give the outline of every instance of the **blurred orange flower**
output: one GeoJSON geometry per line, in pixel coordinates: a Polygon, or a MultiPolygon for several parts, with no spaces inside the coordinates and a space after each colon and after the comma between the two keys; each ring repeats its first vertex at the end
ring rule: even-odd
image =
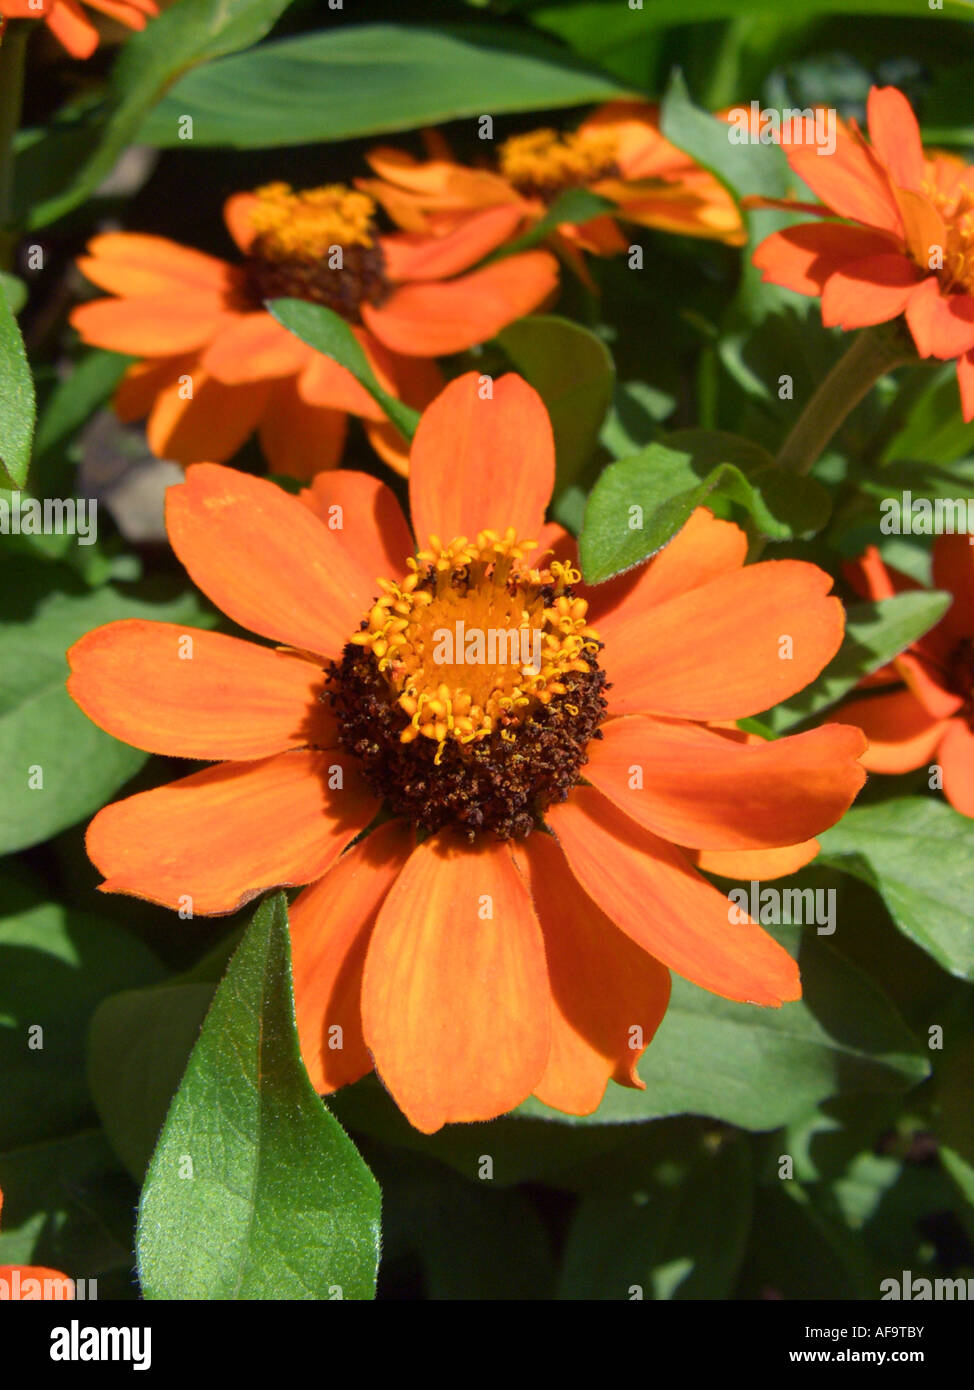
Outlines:
{"type": "MultiPolygon", "coordinates": [[[[936,538],[933,555],[933,585],[954,595],[954,601],[940,622],[886,667],[872,675],[863,685],[897,688],[847,703],[841,710],[842,720],[860,726],[870,741],[862,762],[868,769],[883,773],[904,773],[937,761],[943,769],[943,790],[948,801],[961,813],[974,817],[974,547],[968,534],[944,534],[936,538]]],[[[870,546],[860,560],[846,567],[847,576],[858,592],[875,601],[921,587],[912,579],[885,565],[876,547],[870,546]]]]}
{"type": "Polygon", "coordinates": [[[630,243],[618,226],[619,220],[691,236],[715,238],[738,246],[747,239],[735,201],[719,182],[660,134],[657,108],[642,102],[614,102],[599,108],[575,131],[564,135],[548,128],[510,138],[499,147],[495,168],[469,168],[453,160],[442,138],[435,132],[427,137],[436,154],[424,162],[394,148],[376,148],[366,158],[378,178],[358,180],[358,184],[384,207],[392,219],[410,235],[432,234],[475,239],[486,220],[506,210],[509,219],[508,238],[515,238],[545,216],[560,193],[579,187],[617,203],[618,214],[598,216],[582,224],[560,224],[555,238],[561,250],[580,267],[579,250],[605,255],[627,251],[630,243]]]}
{"type": "Polygon", "coordinates": [[[706,726],[751,715],[799,691],[839,649],[845,620],[827,573],[793,559],[745,566],[746,535],[702,509],[650,564],[594,590],[581,584],[567,533],[542,521],[556,476],[552,430],[540,397],[516,375],[499,378],[486,400],[473,372],[451,382],[423,415],[413,443],[408,477],[414,538],[390,488],[363,473],[325,472],[298,499],[266,481],[212,464],[195,465],[167,497],[171,545],[196,584],[235,622],[278,645],[272,648],[201,630],[188,636],[180,627],[136,620],[109,624],[86,635],[69,651],[71,696],[95,722],[118,738],[158,753],[223,761],[171,784],[105,807],[88,827],[87,852],[106,879],[100,887],[200,913],[229,913],[273,885],[308,885],[291,907],[296,1008],[304,1058],[317,1089],[327,1092],[375,1068],[412,1123],[422,1131],[503,1114],[531,1094],[568,1113],[592,1112],[610,1080],[642,1087],[634,1066],[665,1013],[671,969],[726,998],[774,1006],[801,994],[796,961],[756,923],[730,924],[727,898],[696,872],[691,857],[719,852],[721,873],[782,873],[781,848],[803,844],[842,815],[863,783],[861,732],[837,724],[767,743],[706,726]],[[782,633],[791,636],[790,659],[780,659],[782,633]],[[491,650],[491,633],[516,642],[491,650]]]}
{"type": "Polygon", "coordinates": [[[468,349],[539,306],[557,287],[557,262],[548,252],[535,250],[471,271],[507,232],[498,218],[462,243],[422,238],[407,245],[375,231],[371,198],[338,185],[296,193],[283,183],[230,197],[225,208],[226,223],[244,259],[235,265],[155,236],[114,232],[94,237],[79,265],[90,280],[116,297],[79,305],[70,319],[86,342],[143,359],[129,370],[116,396],[116,410],[124,421],[148,417],[147,435],[154,453],[183,463],[232,457],[256,428],[273,471],[304,479],[336,465],[342,453],[348,412],[363,418],[372,446],[394,469],[406,471],[406,443],[347,369],[302,343],[261,307],[271,297],[295,297],[326,305],[347,319],[384,388],[408,404],[422,409],[443,385],[434,357],[468,349]]]}
{"type": "MultiPolygon", "coordinates": [[[[74,58],[88,58],[98,46],[99,37],[97,28],[85,14],[78,0],[0,0],[0,16],[9,19],[42,19],[65,48],[74,58]]],[[[148,19],[158,15],[156,0],[83,0],[89,7],[134,30],[144,29],[148,19]]]]}
{"type": "Polygon", "coordinates": [[[807,295],[821,296],[823,324],[848,330],[889,321],[903,314],[920,356],[956,361],[964,419],[974,419],[974,168],[953,155],[924,153],[916,118],[906,98],[896,88],[872,88],[868,102],[869,144],[855,124],[838,123],[835,154],[822,156],[815,145],[783,141],[791,167],[822,201],[822,205],[751,199],[749,204],[781,207],[845,220],[853,225],[833,221],[806,223],[770,235],[757,249],[753,258],[766,280],[807,295]]]}

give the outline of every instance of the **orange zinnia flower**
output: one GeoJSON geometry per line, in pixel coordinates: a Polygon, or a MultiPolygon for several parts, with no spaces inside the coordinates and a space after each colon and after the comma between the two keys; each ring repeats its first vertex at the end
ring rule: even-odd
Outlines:
{"type": "MultiPolygon", "coordinates": [[[[16,1265],[0,1265],[0,1285],[3,1289],[0,1300],[23,1301],[41,1300],[48,1298],[55,1300],[74,1298],[74,1282],[64,1273],[50,1268],[16,1265]]],[[[0,1188],[0,1213],[3,1205],[3,1192],[0,1188]]]]}
{"type": "Polygon", "coordinates": [[[316,1088],[326,1092],[375,1069],[418,1129],[498,1116],[532,1094],[571,1114],[594,1110],[609,1079],[641,1087],[634,1066],[664,1013],[671,969],[728,998],[773,1006],[800,996],[798,966],[757,924],[730,925],[727,899],[693,869],[688,854],[722,850],[725,873],[740,853],[750,874],[769,847],[772,871],[780,871],[780,847],[806,840],[844,813],[861,785],[862,733],[838,724],[758,746],[705,726],[750,715],[802,689],[838,650],[845,620],[826,573],[792,559],[743,567],[748,540],[740,529],[701,510],[649,566],[595,590],[581,588],[566,533],[542,523],[556,474],[551,426],[539,396],[517,376],[502,377],[485,400],[472,372],[453,381],[424,413],[412,445],[409,484],[414,539],[390,489],[372,477],[344,470],[319,475],[298,500],[269,482],[212,464],[195,465],[166,498],[170,542],[195,583],[234,621],[280,645],[275,649],[204,631],[192,633],[192,659],[180,660],[181,628],[133,619],[94,630],[70,649],[70,693],[90,718],[115,736],[154,752],[225,761],[103,809],[88,828],[87,849],[110,890],[201,913],[229,913],[272,885],[308,885],[291,907],[296,1005],[304,1056],[316,1088]]]}
{"type": "Polygon", "coordinates": [[[545,251],[531,251],[481,269],[469,271],[507,232],[497,220],[463,243],[380,235],[374,227],[372,199],[338,185],[296,193],[281,183],[229,198],[224,217],[245,260],[237,266],[155,236],[115,232],[95,237],[79,265],[90,280],[119,297],[83,304],[70,319],[87,343],[143,358],[129,370],[116,396],[116,411],[125,421],[148,417],[148,442],[155,453],[183,463],[232,457],[256,428],[273,471],[305,479],[336,464],[342,452],[348,411],[363,418],[372,445],[395,469],[406,471],[406,444],[350,372],[287,332],[261,305],[269,298],[294,297],[324,304],[348,320],[384,388],[413,407],[425,407],[443,384],[433,356],[466,350],[537,307],[557,287],[557,261],[545,251]]]}
{"type": "Polygon", "coordinates": [[[920,356],[956,361],[964,419],[974,419],[974,167],[951,155],[924,153],[916,120],[907,99],[896,88],[872,88],[868,101],[869,144],[855,125],[838,124],[835,154],[821,156],[814,145],[787,143],[786,154],[792,168],[823,202],[822,206],[754,199],[749,202],[843,218],[855,226],[836,222],[807,223],[772,234],[758,248],[753,258],[766,280],[807,295],[822,296],[822,323],[848,330],[887,322],[903,314],[920,356]]]}
{"type": "MultiPolygon", "coordinates": [[[[395,222],[409,232],[477,238],[481,227],[505,210],[509,218],[508,237],[514,238],[546,215],[555,198],[569,188],[582,188],[616,202],[619,219],[684,235],[715,238],[737,246],[747,239],[737,206],[719,181],[661,136],[656,107],[640,102],[614,102],[600,108],[575,131],[564,135],[548,128],[510,138],[499,147],[495,169],[468,168],[454,161],[438,136],[432,136],[438,157],[421,162],[394,148],[377,148],[366,157],[379,179],[358,181],[386,210],[395,222]]],[[[561,224],[556,237],[563,252],[587,251],[607,255],[628,250],[629,243],[620,230],[615,216],[605,215],[581,224],[561,224]]]]}
{"type": "MultiPolygon", "coordinates": [[[[904,773],[935,761],[942,766],[944,795],[959,812],[974,817],[974,547],[968,534],[944,535],[936,538],[933,554],[934,587],[950,592],[955,600],[941,621],[888,666],[873,674],[863,685],[896,685],[897,689],[853,701],[842,708],[842,719],[862,728],[870,742],[862,761],[868,769],[883,773],[904,773]]],[[[879,600],[922,587],[910,578],[886,566],[875,546],[870,546],[861,559],[845,568],[851,584],[868,599],[879,600]]]]}
{"type": "MultiPolygon", "coordinates": [[[[9,19],[43,19],[62,45],[74,58],[88,58],[98,46],[99,37],[97,28],[84,13],[78,0],[0,0],[0,16],[9,19]]],[[[143,30],[148,19],[159,14],[155,0],[83,0],[88,6],[134,30],[143,30]]]]}

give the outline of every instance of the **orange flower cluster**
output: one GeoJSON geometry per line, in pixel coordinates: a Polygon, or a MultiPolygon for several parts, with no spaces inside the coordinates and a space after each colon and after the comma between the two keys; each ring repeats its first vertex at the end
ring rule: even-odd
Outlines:
{"type": "MultiPolygon", "coordinates": [[[[98,46],[99,37],[97,28],[85,14],[78,0],[0,0],[0,18],[13,20],[28,19],[45,21],[49,29],[74,58],[89,58],[98,46]]],[[[134,30],[142,30],[149,19],[159,14],[155,0],[84,0],[90,8],[134,30]]]]}

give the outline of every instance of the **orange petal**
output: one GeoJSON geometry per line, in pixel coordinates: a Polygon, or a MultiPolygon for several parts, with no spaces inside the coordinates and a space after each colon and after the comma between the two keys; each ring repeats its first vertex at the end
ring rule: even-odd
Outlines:
{"type": "Polygon", "coordinates": [[[867,770],[885,773],[903,773],[930,763],[944,729],[943,721],[932,718],[910,690],[898,690],[851,702],[842,706],[838,713],[844,723],[857,725],[867,737],[870,745],[861,758],[867,770]]]}
{"type": "Polygon", "coordinates": [[[70,322],[86,342],[95,346],[135,356],[166,356],[198,349],[210,341],[232,316],[227,313],[219,296],[194,292],[191,299],[169,295],[147,296],[129,299],[101,299],[78,306],[70,315],[70,322]]]}
{"type": "Polygon", "coordinates": [[[309,883],[322,875],[373,816],[379,804],[358,775],[356,760],[334,750],[326,752],[292,751],[257,762],[219,764],[162,787],[138,794],[103,808],[89,825],[86,841],[89,856],[105,878],[100,891],[125,893],[198,915],[231,913],[268,888],[309,883]]]}
{"type": "Polygon", "coordinates": [[[544,250],[534,250],[511,256],[451,280],[407,284],[394,290],[381,307],[363,304],[362,317],[367,328],[388,347],[405,355],[434,357],[463,351],[494,337],[502,328],[537,309],[558,287],[558,261],[544,250]]]}
{"type": "Polygon", "coordinates": [[[837,121],[835,153],[822,157],[816,144],[796,144],[782,140],[790,166],[822,201],[838,216],[901,236],[902,225],[888,175],[862,139],[841,121],[837,121]]]}
{"type": "Polygon", "coordinates": [[[933,559],[933,581],[936,588],[948,591],[954,596],[954,601],[938,628],[942,627],[951,642],[961,641],[964,637],[974,637],[974,546],[966,533],[940,535],[934,542],[933,559]]]}
{"type": "Polygon", "coordinates": [[[409,468],[409,444],[394,425],[388,422],[380,423],[373,421],[363,421],[363,427],[371,447],[383,462],[402,478],[408,476],[409,468]]]}
{"type": "Polygon", "coordinates": [[[868,95],[867,110],[869,134],[874,147],[898,186],[905,189],[918,189],[924,181],[925,161],[918,123],[911,107],[904,94],[894,87],[873,87],[868,95]]]}
{"type": "Polygon", "coordinates": [[[905,310],[922,279],[923,273],[903,255],[895,253],[867,257],[849,264],[831,275],[823,290],[821,311],[823,324],[849,330],[892,320],[905,310]]]}
{"type": "Polygon", "coordinates": [[[601,584],[584,588],[592,623],[611,631],[610,623],[644,619],[646,609],[743,567],[748,549],[747,535],[736,524],[718,519],[706,508],[698,507],[680,531],[647,563],[601,584]]]}
{"type": "Polygon", "coordinates": [[[341,536],[362,572],[366,583],[374,587],[377,578],[402,577],[406,571],[406,559],[415,552],[412,536],[392,488],[372,476],[354,471],[343,469],[316,475],[310,488],[301,492],[300,499],[328,528],[341,536]]]}
{"type": "Polygon", "coordinates": [[[347,416],[345,412],[308,404],[299,391],[297,380],[293,377],[274,382],[260,420],[259,433],[262,448],[272,472],[307,481],[321,471],[335,469],[341,460],[347,433],[347,416]]]}
{"type": "Polygon", "coordinates": [[[511,202],[477,211],[464,218],[448,234],[437,237],[422,233],[404,232],[388,235],[380,239],[387,277],[394,282],[421,280],[443,280],[467,270],[512,237],[524,218],[525,210],[520,202],[511,202]]]}
{"type": "Polygon", "coordinates": [[[686,850],[689,861],[705,872],[728,878],[750,881],[764,881],[791,875],[811,862],[819,854],[820,847],[816,838],[796,845],[771,849],[722,851],[708,850],[686,850]]]}
{"type": "Polygon", "coordinates": [[[181,356],[158,359],[150,359],[132,364],[126,371],[116,391],[113,401],[115,412],[123,422],[132,422],[144,419],[150,412],[158,396],[177,382],[180,376],[188,373],[198,360],[196,354],[186,354],[181,356]]]}
{"type": "Polygon", "coordinates": [[[445,543],[458,536],[474,537],[487,527],[502,532],[512,526],[520,539],[536,539],[555,480],[554,442],[549,417],[539,394],[521,378],[511,373],[492,382],[492,397],[482,398],[479,373],[470,372],[452,381],[422,415],[411,449],[409,491],[414,532],[422,546],[434,534],[445,543]]]}
{"type": "Polygon", "coordinates": [[[906,306],[906,319],[921,357],[933,356],[947,360],[960,356],[974,347],[974,297],[961,293],[942,294],[936,277],[930,276],[913,292],[906,306]]]}
{"type": "Polygon", "coordinates": [[[202,365],[208,374],[227,385],[247,384],[271,378],[288,376],[300,372],[311,356],[311,350],[298,338],[283,327],[266,311],[234,315],[219,332],[202,355],[202,365]]]}
{"type": "Polygon", "coordinates": [[[867,746],[860,729],[832,724],[774,741],[736,742],[698,725],[669,723],[644,716],[629,716],[603,724],[602,739],[590,743],[584,777],[638,824],[675,844],[721,850],[787,847],[808,839],[832,825],[846,811],[866,779],[859,758],[867,746]]]}
{"type": "Polygon", "coordinates": [[[316,351],[310,357],[299,379],[298,388],[300,395],[309,405],[348,412],[367,419],[382,420],[386,418],[382,409],[349,371],[334,360],[316,351]]]}
{"type": "Polygon", "coordinates": [[[356,630],[375,591],[360,592],[361,572],[347,545],[333,534],[306,507],[273,483],[219,465],[199,464],[188,469],[186,482],[169,488],[166,494],[166,524],[173,549],[195,584],[235,622],[263,636],[302,650],[327,655],[337,654],[356,630]]]}
{"type": "MultiPolygon", "coordinates": [[[[208,377],[197,364],[188,371],[180,374],[158,392],[150,412],[147,427],[147,440],[155,455],[187,465],[203,459],[222,461],[235,455],[255,428],[266,406],[271,388],[268,382],[236,387],[226,386],[208,377]]],[[[152,383],[142,382],[143,390],[152,383]]]]}
{"type": "Polygon", "coordinates": [[[940,746],[938,759],[943,768],[943,778],[944,794],[952,806],[963,815],[974,818],[974,732],[965,720],[953,719],[948,723],[945,736],[940,746]]]}
{"type": "Polygon", "coordinates": [[[765,561],[731,573],[653,607],[650,619],[630,602],[610,624],[600,617],[598,631],[606,646],[599,657],[614,688],[610,693],[610,713],[652,713],[703,721],[748,717],[792,696],[812,681],[839,649],[844,631],[844,611],[838,599],[826,596],[833,582],[828,574],[805,561],[765,561]]]}
{"type": "Polygon", "coordinates": [[[753,262],[763,273],[764,280],[807,295],[821,295],[829,277],[846,266],[864,258],[886,254],[897,249],[895,240],[887,234],[867,228],[831,222],[803,224],[772,234],[759,245],[753,256],[753,262]]]}
{"type": "Polygon", "coordinates": [[[637,826],[592,787],[576,786],[567,802],[548,808],[546,819],[558,838],[579,883],[613,921],[645,950],[691,982],[729,999],[773,1006],[800,997],[799,973],[794,959],[767,933],[750,921],[731,920],[729,900],[699,875],[677,849],[637,826]]]}
{"type": "Polygon", "coordinates": [[[3,1289],[3,1298],[13,1301],[55,1300],[73,1300],[76,1295],[75,1281],[61,1271],[45,1267],[14,1265],[0,1265],[0,1285],[3,1289]]]}
{"type": "Polygon", "coordinates": [[[430,1134],[447,1122],[487,1120],[509,1111],[532,1092],[544,1073],[550,1044],[549,991],[542,934],[526,887],[514,864],[509,845],[493,840],[474,850],[441,832],[416,847],[380,909],[368,950],[363,981],[362,1008],[365,1039],[382,1080],[415,1128],[430,1134]]]}
{"type": "Polygon", "coordinates": [[[404,822],[388,822],[347,850],[321,880],[301,892],[289,910],[296,1017],[302,1055],[314,1088],[320,1093],[328,1093],[370,1072],[373,1064],[362,1034],[361,1009],[362,976],[369,939],[382,902],[408,858],[413,840],[404,822]]]}
{"type": "Polygon", "coordinates": [[[223,210],[224,220],[230,235],[240,251],[246,254],[249,250],[255,236],[255,232],[251,222],[251,214],[260,200],[254,192],[241,192],[230,196],[225,201],[223,210]]]}
{"type": "Polygon", "coordinates": [[[632,941],[578,888],[554,839],[539,832],[515,847],[515,860],[529,885],[543,931],[551,992],[551,1048],[545,1073],[533,1093],[547,1105],[574,1115],[589,1114],[600,1105],[608,1080],[645,1090],[635,1066],[663,1018],[670,997],[669,971],[632,941]]]}
{"type": "Polygon", "coordinates": [[[133,619],[109,623],[86,634],[67,651],[72,671],[67,690],[90,719],[118,739],[145,750],[170,756],[214,760],[256,759],[310,744],[319,748],[336,746],[334,719],[322,699],[325,672],[300,657],[221,634],[166,623],[133,619]]]}
{"type": "Polygon", "coordinates": [[[957,359],[957,376],[964,422],[970,422],[974,417],[974,349],[957,359]]]}
{"type": "Polygon", "coordinates": [[[211,296],[225,296],[236,282],[237,272],[224,261],[158,236],[125,232],[99,234],[89,241],[86,256],[78,259],[78,266],[90,281],[110,293],[127,297],[141,297],[193,292],[211,296]]]}
{"type": "Polygon", "coordinates": [[[98,46],[98,31],[84,14],[76,0],[57,0],[46,16],[46,21],[51,31],[73,58],[86,59],[91,56],[98,46]]]}

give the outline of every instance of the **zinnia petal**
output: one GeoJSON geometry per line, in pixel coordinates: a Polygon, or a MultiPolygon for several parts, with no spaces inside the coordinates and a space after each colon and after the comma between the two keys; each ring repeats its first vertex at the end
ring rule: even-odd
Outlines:
{"type": "Polygon", "coordinates": [[[952,718],[948,723],[945,735],[939,749],[938,760],[943,768],[943,787],[946,798],[957,811],[969,817],[974,817],[974,733],[966,721],[952,718]]]}
{"type": "Polygon", "coordinates": [[[753,922],[730,922],[728,899],[697,873],[678,850],[635,824],[592,787],[576,787],[566,802],[547,808],[546,819],[563,848],[574,876],[608,916],[648,953],[705,990],[750,1004],[778,1005],[801,996],[798,967],[782,946],[753,922]]]}
{"type": "Polygon", "coordinates": [[[671,723],[643,716],[629,716],[603,724],[602,739],[590,743],[584,777],[628,815],[651,832],[679,845],[722,850],[791,846],[826,829],[843,815],[866,779],[859,758],[867,745],[860,729],[832,724],[778,740],[740,743],[696,725],[671,723]]]}
{"type": "Polygon", "coordinates": [[[885,773],[901,773],[910,771],[931,761],[944,729],[944,722],[932,717],[910,690],[897,690],[850,702],[842,706],[839,713],[844,723],[857,725],[870,743],[861,760],[868,770],[885,773]]]}
{"type": "Polygon", "coordinates": [[[268,888],[309,883],[321,876],[372,818],[379,804],[359,776],[355,759],[333,750],[328,752],[294,751],[256,762],[219,764],[162,787],[132,796],[103,808],[90,824],[86,840],[87,853],[105,878],[100,891],[126,893],[169,907],[202,915],[231,913],[268,888]]]}
{"type": "Polygon", "coordinates": [[[702,878],[676,848],[637,826],[593,788],[577,786],[566,803],[549,807],[545,817],[559,840],[578,882],[612,920],[645,950],[696,985],[733,1000],[775,1006],[801,996],[796,962],[773,938],[754,923],[731,921],[728,899],[702,878]]]}
{"type": "Polygon", "coordinates": [[[67,651],[72,671],[67,690],[92,721],[118,739],[153,753],[186,758],[251,760],[303,746],[334,747],[337,742],[333,717],[321,698],[326,673],[307,660],[229,636],[167,623],[134,619],[110,623],[89,632],[67,651]]]}
{"type": "Polygon", "coordinates": [[[823,324],[848,330],[889,321],[904,312],[922,281],[923,273],[903,254],[871,255],[847,265],[830,276],[823,291],[821,311],[823,324]]]}
{"type": "Polygon", "coordinates": [[[565,860],[554,838],[537,832],[515,847],[515,859],[528,882],[543,931],[551,992],[551,1049],[544,1074],[534,1094],[546,1104],[572,1114],[589,1114],[598,1107],[610,1078],[630,1087],[646,1089],[635,1068],[664,1016],[670,993],[669,971],[616,927],[566,872],[565,860]]]}
{"type": "Polygon", "coordinates": [[[301,492],[300,500],[330,529],[345,537],[354,530],[354,546],[349,541],[349,548],[362,573],[365,584],[375,586],[376,579],[405,573],[405,561],[415,550],[411,533],[395,494],[389,486],[370,475],[346,469],[317,474],[309,488],[301,492]]]}
{"type": "Polygon", "coordinates": [[[549,417],[539,394],[522,379],[511,373],[492,382],[492,396],[482,396],[479,373],[470,372],[452,381],[424,413],[415,434],[411,452],[409,490],[414,531],[421,545],[433,534],[447,543],[458,535],[473,538],[483,529],[503,530],[512,526],[520,539],[536,539],[554,485],[555,469],[554,443],[549,417]]]}
{"type": "Polygon", "coordinates": [[[380,909],[366,958],[362,1000],[364,1035],[380,1076],[414,1126],[429,1134],[448,1122],[486,1120],[511,1110],[533,1091],[544,1073],[550,1045],[549,993],[542,933],[526,887],[514,864],[509,844],[492,841],[472,851],[442,831],[416,847],[380,909]]]}
{"type": "Polygon", "coordinates": [[[373,1064],[362,1033],[361,1010],[362,975],[369,938],[382,903],[407,859],[414,841],[404,822],[387,822],[347,850],[323,878],[301,892],[289,910],[296,1017],[302,1056],[313,1084],[319,1093],[328,1093],[372,1071],[373,1064]]]}
{"type": "Polygon", "coordinates": [[[918,189],[925,178],[925,160],[918,123],[909,102],[902,92],[893,87],[873,87],[868,96],[867,115],[870,140],[898,186],[905,189],[918,189]]]}
{"type": "Polygon", "coordinates": [[[957,357],[974,348],[974,296],[962,293],[943,294],[936,278],[930,275],[910,297],[906,307],[906,319],[921,357],[932,356],[947,360],[957,357]]]}

